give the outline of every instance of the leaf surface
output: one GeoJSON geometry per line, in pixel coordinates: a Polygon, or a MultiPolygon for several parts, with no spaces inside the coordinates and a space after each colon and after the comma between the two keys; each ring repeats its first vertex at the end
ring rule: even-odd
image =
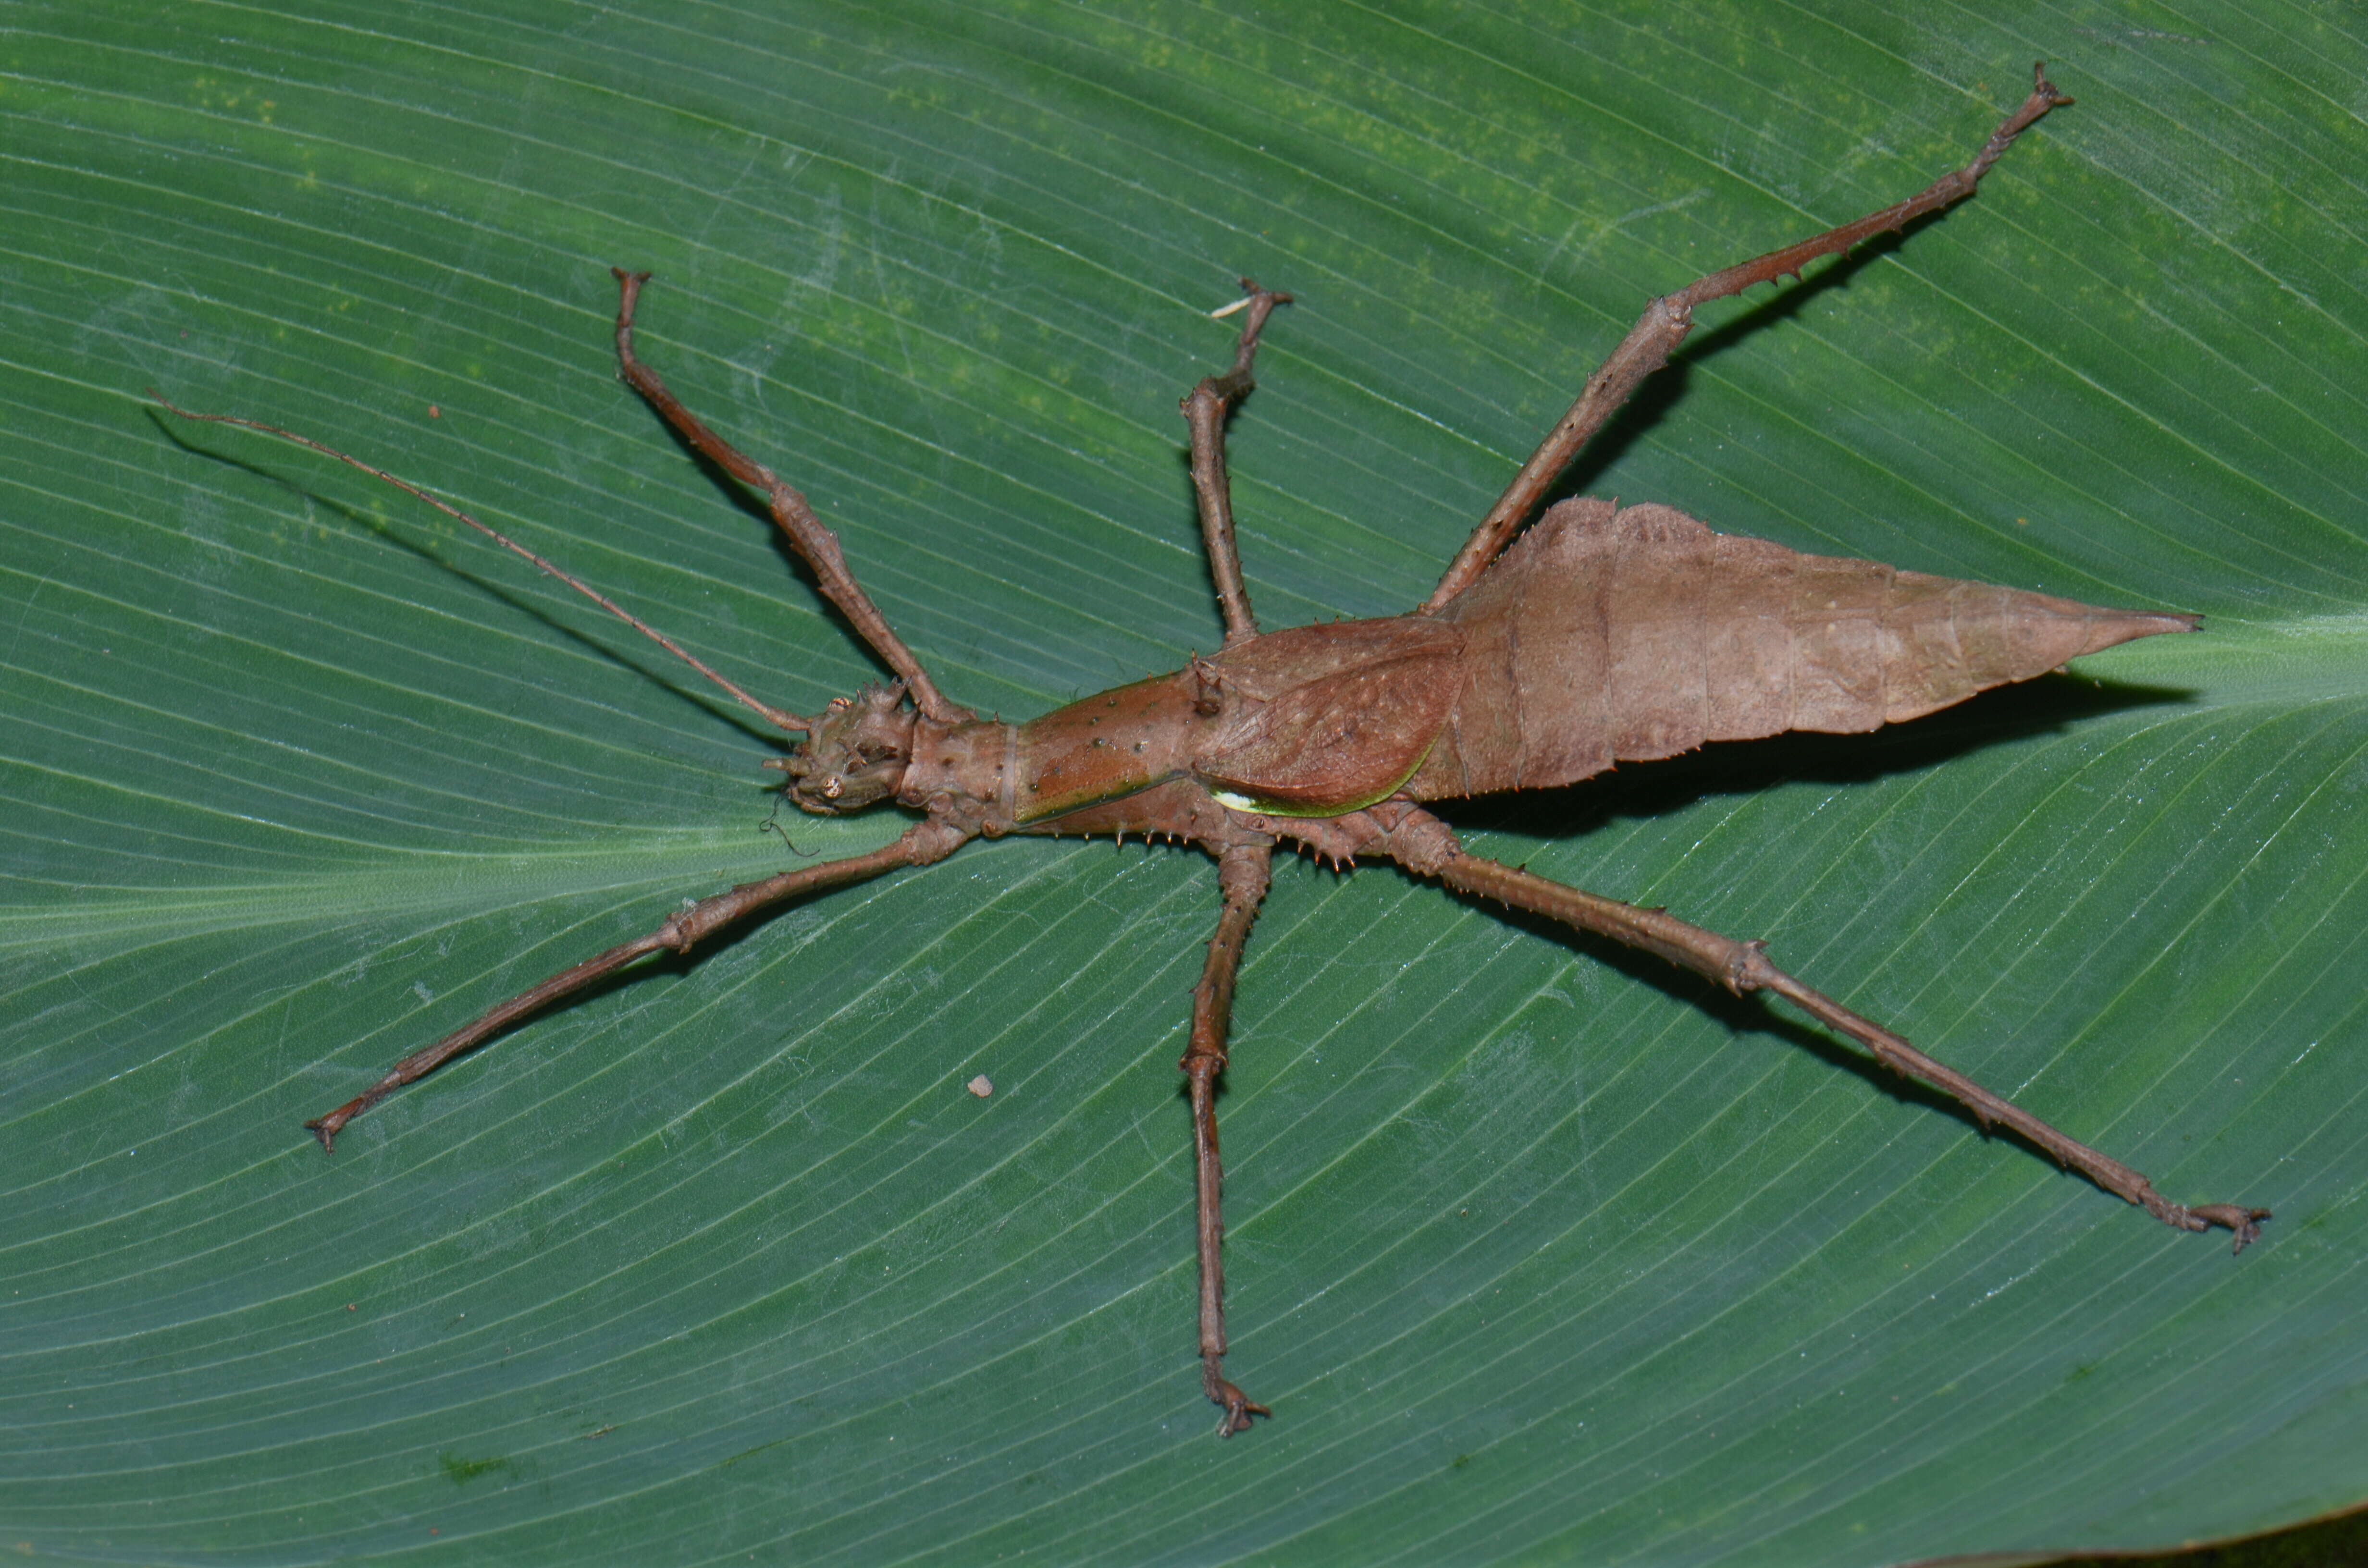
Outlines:
{"type": "MultiPolygon", "coordinates": [[[[2275,1526],[2368,1495],[2366,834],[2368,46],[2340,7],[2009,6],[1895,17],[1854,6],[1238,7],[48,5],[0,15],[0,1524],[21,1551],[76,1560],[296,1563],[441,1547],[503,1561],[1467,1560],[1884,1563],[1961,1551],[2149,1545],[2275,1526]],[[1406,608],[1650,293],[1893,200],[1968,157],[2043,57],[2078,102],[2021,142],[1968,205],[1782,291],[1724,305],[1566,483],[1811,550],[2207,620],[1907,728],[1736,746],[1452,813],[1483,852],[1726,931],[2184,1198],[2273,1207],[2257,1250],[2174,1233],[1878,1074],[1792,1018],[1380,870],[1283,867],[1245,968],[1224,1117],[1233,1374],[1279,1418],[1221,1446],[1192,1372],[1190,1143],[1173,1066],[1216,897],[1206,862],[1169,848],[1008,841],[807,904],[534,1022],[371,1111],[324,1158],[297,1126],[495,1000],[789,854],[765,828],[772,742],[567,592],[365,479],[276,443],[157,417],[142,392],[292,426],[432,487],[586,576],[768,699],[804,710],[879,674],[773,543],[760,511],[695,464],[611,373],[609,264],[650,267],[643,348],[686,402],[809,493],[887,614],[956,699],[1017,718],[1215,648],[1174,400],[1225,355],[1237,275],[1292,290],[1231,438],[1249,591],[1269,627],[1406,608]]],[[[898,826],[784,822],[800,853],[849,854],[898,826]]]]}

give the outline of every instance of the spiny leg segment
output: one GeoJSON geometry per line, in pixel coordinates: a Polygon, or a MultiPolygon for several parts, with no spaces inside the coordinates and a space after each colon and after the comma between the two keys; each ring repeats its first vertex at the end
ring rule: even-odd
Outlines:
{"type": "Polygon", "coordinates": [[[1228,846],[1218,857],[1223,905],[1216,931],[1209,942],[1202,974],[1193,992],[1192,1017],[1187,1050],[1179,1063],[1189,1085],[1194,1134],[1199,1282],[1199,1346],[1205,1393],[1225,1412],[1216,1431],[1223,1437],[1249,1429],[1254,1417],[1271,1415],[1223,1375],[1221,1362],[1228,1348],[1224,1326],[1221,1202],[1222,1173],[1213,1099],[1215,1080],[1225,1066],[1233,995],[1247,937],[1269,883],[1271,843],[1262,838],[1228,846]]]}
{"type": "Polygon", "coordinates": [[[672,395],[656,373],[639,361],[632,348],[632,325],[640,288],[652,275],[611,267],[620,288],[615,338],[621,377],[689,443],[741,482],[763,491],[775,523],[815,576],[820,588],[877,654],[904,680],[918,710],[932,719],[949,722],[972,716],[945,700],[910,650],[904,644],[849,571],[834,535],[824,527],[800,492],[715,435],[672,395]]]}
{"type": "Polygon", "coordinates": [[[1246,298],[1228,309],[1247,312],[1237,342],[1235,362],[1227,372],[1203,379],[1180,403],[1190,430],[1190,469],[1211,573],[1226,626],[1224,644],[1230,647],[1257,636],[1257,628],[1247,596],[1236,551],[1224,449],[1224,427],[1231,412],[1255,386],[1251,369],[1262,329],[1275,307],[1291,301],[1292,295],[1263,290],[1247,277],[1240,280],[1246,298]]]}
{"type": "MultiPolygon", "coordinates": [[[[1225,1065],[1233,996],[1246,940],[1269,881],[1270,838],[1247,834],[1217,850],[1223,907],[1194,994],[1188,1049],[1179,1062],[1190,1092],[1195,1152],[1200,1353],[1205,1394],[1224,1411],[1217,1430],[1220,1437],[1248,1430],[1255,1417],[1271,1415],[1222,1374],[1227,1347],[1224,1324],[1222,1250],[1222,1172],[1214,1104],[1215,1082],[1225,1065]]],[[[1224,426],[1232,412],[1255,386],[1251,369],[1262,330],[1273,310],[1292,298],[1242,278],[1245,298],[1220,314],[1247,311],[1230,369],[1201,381],[1180,403],[1190,432],[1190,468],[1212,578],[1225,623],[1225,646],[1232,647],[1258,635],[1236,554],[1224,449],[1224,426]]]]}
{"type": "Polygon", "coordinates": [[[1899,1036],[1837,1004],[1768,961],[1761,941],[1738,941],[1675,918],[1665,912],[1620,903],[1463,851],[1443,822],[1417,807],[1395,804],[1370,812],[1386,830],[1369,846],[1460,892],[1532,912],[1663,958],[1738,994],[1765,989],[1785,998],[1825,1025],[1861,1044],[1886,1067],[1941,1090],[1965,1107],[1985,1130],[2000,1123],[2056,1161],[2175,1228],[2197,1233],[2217,1226],[2231,1230],[2237,1253],[2255,1239],[2271,1210],[2231,1204],[2179,1205],[2161,1198],[2145,1176],[2070,1137],[1922,1052],[1899,1036]]]}
{"type": "Polygon", "coordinates": [[[892,843],[863,854],[806,867],[729,889],[668,915],[656,928],[559,972],[500,1004],[461,1028],[396,1062],[374,1085],[326,1115],[304,1124],[329,1152],[338,1132],[356,1117],[386,1096],[490,1038],[643,956],[662,949],[686,955],[697,942],[763,908],[798,895],[863,881],[898,868],[931,863],[951,854],[972,835],[933,817],[914,824],[892,843]]]}
{"type": "Polygon", "coordinates": [[[1455,556],[1418,613],[1434,613],[1476,580],[1583,447],[1650,375],[1661,368],[1691,330],[1694,307],[1791,275],[1814,259],[1846,253],[1851,246],[1968,197],[2017,135],[2049,111],[2073,102],[2045,79],[2043,62],[2033,66],[2033,89],[2021,107],[1997,128],[1973,161],[1906,200],[1782,249],[1711,274],[1650,302],[1630,333],[1588,379],[1570,410],[1542,442],[1455,556]]]}

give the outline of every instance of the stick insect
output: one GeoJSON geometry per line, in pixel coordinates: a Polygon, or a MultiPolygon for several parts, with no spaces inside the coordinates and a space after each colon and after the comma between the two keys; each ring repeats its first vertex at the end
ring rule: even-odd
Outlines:
{"type": "Polygon", "coordinates": [[[2032,91],[1967,164],[1906,200],[1656,298],[1477,526],[1424,603],[1403,616],[1262,632],[1254,618],[1235,551],[1224,453],[1226,421],[1250,391],[1260,336],[1288,296],[1245,280],[1234,362],[1183,398],[1197,509],[1225,635],[1217,653],[1018,724],[983,720],[946,698],[865,593],[804,496],[685,409],[634,350],[633,320],[648,274],[619,269],[615,345],[622,378],[695,449],[757,492],[821,589],[894,677],[805,716],[771,706],[735,687],[596,591],[417,488],[299,435],[230,415],[195,415],[293,439],[390,482],[486,533],[651,636],[796,742],[774,761],[796,806],[827,815],[894,803],[919,818],[885,846],[748,882],[671,912],[651,930],[552,975],[397,1063],[351,1101],[306,1124],[324,1148],[373,1103],[533,1015],[649,954],[687,954],[717,931],[783,902],[945,858],[974,838],[1009,834],[1165,835],[1214,859],[1220,900],[1182,1057],[1195,1155],[1201,1385],[1230,1437],[1269,1413],[1226,1377],[1216,1082],[1224,1069],[1236,973],[1281,843],[1340,865],[1382,858],[1463,895],[1531,912],[1655,954],[1737,994],[1773,992],[1898,1074],[1920,1080],[2161,1221],[2185,1231],[2230,1230],[2237,1251],[2256,1238],[2265,1209],[2168,1201],[2145,1176],[2010,1104],[1777,967],[1759,941],[1738,940],[1469,853],[1425,803],[1505,790],[1567,785],[1615,765],[1791,730],[1855,733],[1915,717],[2134,638],[2194,630],[2192,616],[2110,609],[1719,535],[1670,507],[1565,500],[1515,537],[1580,449],[1687,335],[1697,306],[1782,278],[1967,197],[2018,135],[2066,99],[2035,66],[2032,91]]]}

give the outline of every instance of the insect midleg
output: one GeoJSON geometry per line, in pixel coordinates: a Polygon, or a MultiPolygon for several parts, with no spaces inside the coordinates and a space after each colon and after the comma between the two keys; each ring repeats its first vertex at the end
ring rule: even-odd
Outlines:
{"type": "Polygon", "coordinates": [[[2162,1199],[2145,1176],[2070,1137],[1912,1047],[1906,1040],[1841,1006],[1767,961],[1762,942],[1732,939],[1655,910],[1626,904],[1462,851],[1437,818],[1417,809],[1404,808],[1389,834],[1371,846],[1413,869],[1461,892],[1525,909],[1662,957],[1736,994],[1770,990],[1865,1048],[1884,1066],[1935,1087],[1965,1106],[1984,1130],[2001,1122],[2054,1159],[2175,1228],[2200,1233],[2216,1225],[2232,1230],[2236,1252],[2255,1239],[2270,1210],[2229,1204],[2178,1205],[2162,1199]]]}
{"type": "Polygon", "coordinates": [[[1291,295],[1259,289],[1251,279],[1242,278],[1247,298],[1234,306],[1247,311],[1233,365],[1225,373],[1203,379],[1180,403],[1190,430],[1190,468],[1212,576],[1226,625],[1225,646],[1231,646],[1257,636],[1257,630],[1242,578],[1235,544],[1224,451],[1224,425],[1234,407],[1255,388],[1251,369],[1262,328],[1275,306],[1291,301],[1291,295]]]}
{"type": "Polygon", "coordinates": [[[632,344],[632,323],[640,288],[651,274],[611,267],[620,288],[615,335],[620,374],[684,439],[741,482],[763,490],[776,524],[816,577],[817,585],[880,658],[905,682],[917,709],[932,719],[948,722],[971,715],[947,703],[909,649],[904,644],[852,574],[834,536],[821,523],[802,494],[714,434],[672,395],[658,376],[636,358],[632,344]]]}
{"type": "Polygon", "coordinates": [[[1221,1363],[1227,1348],[1224,1324],[1221,1197],[1222,1175],[1213,1098],[1215,1078],[1225,1067],[1233,994],[1246,941],[1269,882],[1270,843],[1262,841],[1227,846],[1218,859],[1223,903],[1216,932],[1209,942],[1203,972],[1193,992],[1193,1014],[1187,1050],[1179,1063],[1190,1086],[1196,1163],[1196,1229],[1199,1267],[1199,1344],[1206,1395],[1225,1411],[1217,1432],[1224,1437],[1249,1428],[1255,1416],[1270,1415],[1223,1375],[1221,1363]]]}
{"type": "Polygon", "coordinates": [[[683,955],[705,937],[768,905],[796,895],[859,881],[903,867],[930,863],[957,849],[971,835],[935,818],[916,824],[891,844],[860,855],[804,867],[715,894],[671,915],[655,929],[551,976],[430,1045],[401,1060],[367,1091],[324,1116],[304,1124],[329,1151],[338,1131],[378,1100],[496,1034],[645,955],[663,949],[683,955]]]}
{"type": "Polygon", "coordinates": [[[1630,333],[1588,380],[1573,406],[1543,441],[1465,542],[1420,610],[1433,613],[1475,581],[1580,449],[1652,373],[1662,367],[1691,329],[1692,308],[1763,282],[1773,282],[1821,256],[1840,255],[1861,241],[1893,230],[1973,194],[1978,181],[2018,135],[2052,108],[2073,102],[2044,78],[2044,64],[2034,65],[2032,91],[2020,108],[1998,126],[1972,162],[1935,182],[1916,196],[1792,245],[1699,278],[1683,289],[1652,301],[1630,333]]]}

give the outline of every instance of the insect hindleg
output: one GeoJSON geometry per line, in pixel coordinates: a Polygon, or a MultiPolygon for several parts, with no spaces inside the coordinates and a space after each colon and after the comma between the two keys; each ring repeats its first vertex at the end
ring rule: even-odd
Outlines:
{"type": "Polygon", "coordinates": [[[1383,835],[1369,845],[1413,869],[1463,892],[1543,915],[1660,956],[1738,994],[1763,989],[1780,994],[1825,1025],[1856,1040],[1888,1068],[1937,1088],[1963,1104],[1985,1130],[2000,1122],[2059,1163],[2176,1228],[2198,1233],[2219,1225],[2234,1232],[2234,1251],[2254,1240],[2270,1210],[2229,1204],[2178,1205],[2160,1197],[2142,1174],[2077,1141],[1918,1051],[1896,1034],[1849,1010],[1769,962],[1759,941],[1738,941],[1676,919],[1665,912],[1625,904],[1463,852],[1439,819],[1416,808],[1397,807],[1383,835]]]}
{"type": "Polygon", "coordinates": [[[326,1151],[333,1149],[335,1135],[357,1116],[397,1088],[417,1079],[503,1030],[643,956],[662,949],[682,954],[711,934],[782,899],[865,880],[890,870],[944,858],[971,835],[934,817],[915,824],[892,843],[863,854],[799,869],[727,890],[671,915],[652,931],[566,969],[491,1009],[469,1024],[397,1062],[373,1086],[325,1116],[306,1123],[326,1151]]]}
{"type": "Polygon", "coordinates": [[[1179,1063],[1190,1086],[1196,1163],[1196,1228],[1199,1265],[1199,1342],[1206,1395],[1225,1411],[1217,1432],[1224,1437],[1249,1428],[1255,1416],[1270,1415],[1266,1407],[1253,1403],[1223,1374],[1221,1363],[1227,1348],[1224,1324],[1221,1197],[1222,1176],[1213,1099],[1215,1079],[1226,1063],[1230,1015],[1237,973],[1247,938],[1269,882],[1270,843],[1261,841],[1233,844],[1221,852],[1219,865],[1223,906],[1216,932],[1210,941],[1202,976],[1194,988],[1192,1019],[1187,1050],[1179,1063]]]}
{"type": "Polygon", "coordinates": [[[657,375],[636,358],[631,339],[639,290],[651,274],[611,267],[620,290],[615,337],[621,375],[689,443],[741,482],[764,491],[776,524],[816,577],[819,587],[871,648],[905,681],[921,712],[942,722],[969,718],[970,714],[947,703],[918,663],[854,578],[833,535],[821,524],[803,494],[710,430],[672,395],[657,375]]]}
{"type": "Polygon", "coordinates": [[[1653,300],[1634,327],[1586,382],[1577,401],[1534,452],[1458,552],[1420,612],[1433,613],[1475,581],[1583,446],[1630,397],[1640,383],[1664,364],[1691,329],[1693,307],[1791,275],[1814,259],[1842,254],[1857,244],[1946,207],[1973,193],[1979,180],[2020,133],[2050,110],[2072,101],[2046,80],[2043,65],[2034,65],[2032,90],[2020,108],[1997,128],[1973,161],[1906,200],[1787,247],[1703,277],[1676,292],[1653,300]]]}
{"type": "Polygon", "coordinates": [[[1180,403],[1190,430],[1190,467],[1211,571],[1226,624],[1225,645],[1229,647],[1258,635],[1237,561],[1224,453],[1224,426],[1233,408],[1255,387],[1251,369],[1261,330],[1275,306],[1291,301],[1291,295],[1259,289],[1251,279],[1242,278],[1247,298],[1234,306],[1247,311],[1232,369],[1221,375],[1203,379],[1180,403]]]}

